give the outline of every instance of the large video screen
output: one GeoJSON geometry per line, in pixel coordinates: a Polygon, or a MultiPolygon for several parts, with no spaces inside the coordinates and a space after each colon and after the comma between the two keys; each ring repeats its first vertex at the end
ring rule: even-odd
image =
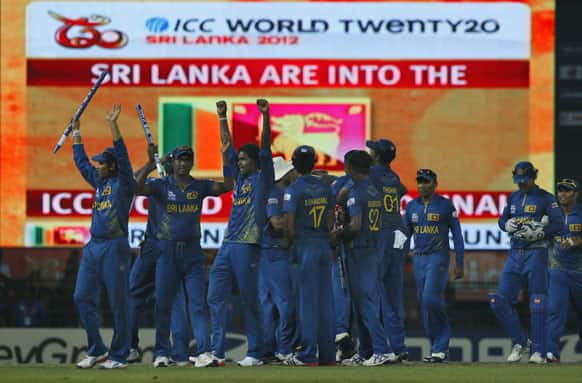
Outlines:
{"type": "MultiPolygon", "coordinates": [[[[81,128],[87,153],[96,154],[112,143],[104,115],[115,102],[123,105],[119,124],[135,170],[146,162],[146,140],[135,106],[141,104],[162,154],[181,144],[191,145],[196,153],[194,177],[221,177],[220,146],[215,100],[228,100],[230,124],[236,145],[258,140],[260,123],[254,100],[260,97],[272,101],[273,153],[289,158],[294,146],[307,143],[317,148],[318,167],[340,175],[343,169],[343,156],[348,150],[365,147],[365,139],[389,138],[397,145],[397,158],[392,164],[410,190],[402,204],[415,196],[415,175],[417,168],[432,168],[439,176],[439,191],[452,199],[459,211],[467,249],[492,250],[507,248],[507,239],[495,223],[512,189],[511,170],[515,162],[529,158],[539,170],[539,183],[552,191],[553,169],[554,5],[553,0],[476,1],[290,2],[48,1],[2,0],[2,101],[0,148],[0,246],[77,246],[88,240],[91,209],[91,191],[74,166],[70,140],[55,155],[52,148],[103,69],[110,73],[81,117],[81,128]]],[[[204,200],[202,247],[219,247],[230,210],[230,196],[204,200]]],[[[143,237],[148,200],[137,197],[131,211],[129,241],[135,247],[143,237]]]]}

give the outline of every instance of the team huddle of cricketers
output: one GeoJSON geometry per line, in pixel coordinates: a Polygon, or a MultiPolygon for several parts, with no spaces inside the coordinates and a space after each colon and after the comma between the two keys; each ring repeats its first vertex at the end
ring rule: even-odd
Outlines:
{"type": "MultiPolygon", "coordinates": [[[[263,98],[256,103],[261,114],[260,147],[252,142],[235,149],[228,124],[227,102],[216,102],[221,142],[223,181],[192,178],[195,154],[190,146],[179,146],[159,159],[154,143],[148,145],[148,162],[134,172],[117,123],[122,108],[117,104],[106,114],[114,144],[89,160],[82,143],[79,120],[71,120],[74,160],[83,177],[95,189],[90,241],[84,246],[74,296],[88,340],[87,356],[76,365],[80,368],[121,368],[140,360],[138,330],[148,300],[155,296],[155,334],[154,367],[183,366],[208,367],[225,365],[225,344],[229,320],[229,301],[235,286],[239,293],[248,349],[238,366],[251,367],[268,363],[292,366],[342,365],[351,366],[378,366],[408,361],[404,322],[403,295],[404,264],[410,252],[425,333],[431,343],[430,353],[422,359],[429,364],[447,362],[451,330],[445,308],[444,292],[451,272],[455,280],[464,277],[464,252],[463,237],[457,212],[451,201],[436,193],[437,175],[432,169],[419,169],[416,174],[419,197],[407,203],[405,215],[401,215],[401,198],[407,191],[390,165],[396,155],[396,146],[387,139],[366,142],[366,147],[349,151],[344,155],[345,175],[336,177],[315,168],[318,155],[312,145],[297,146],[290,160],[271,156],[270,106],[263,98]],[[208,273],[200,242],[200,217],[204,198],[233,191],[232,209],[223,241],[208,273]],[[145,237],[133,266],[128,241],[129,211],[135,195],[148,197],[148,218],[145,237]],[[97,310],[103,287],[113,312],[114,334],[109,348],[100,336],[97,310]],[[453,240],[455,256],[450,256],[449,232],[453,240]],[[149,177],[157,167],[160,177],[149,177]]],[[[577,203],[578,182],[567,178],[557,182],[557,198],[534,184],[538,172],[529,161],[516,163],[512,179],[519,189],[510,195],[498,225],[511,237],[510,250],[495,293],[489,295],[490,307],[513,343],[507,362],[519,362],[525,354],[531,363],[559,362],[560,342],[571,302],[582,318],[582,209],[577,203]],[[531,322],[529,334],[522,328],[513,307],[523,287],[529,291],[531,322]]],[[[582,319],[578,325],[582,337],[582,319]]]]}

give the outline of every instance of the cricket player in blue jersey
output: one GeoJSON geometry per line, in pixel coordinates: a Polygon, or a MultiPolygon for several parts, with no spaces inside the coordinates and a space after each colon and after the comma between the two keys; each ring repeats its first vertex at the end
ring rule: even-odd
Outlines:
{"type": "Polygon", "coordinates": [[[136,186],[126,147],[120,133],[117,122],[122,107],[116,103],[106,117],[110,127],[114,146],[93,157],[98,167],[92,166],[87,157],[81,138],[79,121],[73,121],[73,148],[75,164],[84,178],[95,190],[90,232],[91,240],[84,246],[74,294],[74,300],[78,308],[81,321],[87,333],[88,343],[87,356],[76,365],[81,369],[92,368],[97,362],[103,362],[99,367],[109,369],[126,368],[130,343],[129,290],[130,250],[128,240],[128,220],[130,208],[136,186]],[[99,332],[98,308],[102,285],[106,290],[114,321],[114,332],[109,352],[103,342],[99,332]]]}
{"type": "Polygon", "coordinates": [[[283,206],[283,191],[297,178],[292,164],[281,157],[274,157],[273,161],[275,182],[268,195],[266,211],[267,218],[263,230],[262,247],[259,265],[259,299],[261,310],[264,347],[263,361],[282,362],[291,356],[293,349],[293,332],[291,314],[294,305],[292,300],[293,296],[291,283],[289,241],[286,236],[285,229],[285,223],[282,210],[283,206]],[[274,315],[275,307],[278,314],[279,322],[276,327],[274,315]]]}
{"type": "Polygon", "coordinates": [[[299,289],[299,316],[302,352],[284,361],[285,365],[300,366],[330,365],[335,364],[335,347],[334,336],[335,331],[333,309],[333,296],[331,282],[331,258],[330,233],[334,219],[334,200],[330,185],[319,178],[311,174],[316,161],[315,149],[310,146],[299,146],[293,153],[293,165],[299,175],[296,181],[285,190],[283,210],[286,218],[288,236],[294,243],[299,269],[298,283],[299,289]]]}
{"type": "Polygon", "coordinates": [[[490,305],[505,332],[511,337],[513,345],[512,350],[507,359],[508,362],[519,362],[524,354],[529,351],[530,342],[527,335],[522,329],[517,315],[512,307],[521,289],[526,286],[530,295],[531,325],[531,355],[529,363],[546,363],[546,339],[547,300],[548,248],[552,237],[562,232],[564,225],[564,217],[554,196],[536,185],[537,171],[530,162],[522,161],[516,164],[513,171],[513,182],[518,185],[519,190],[512,192],[498,222],[500,228],[509,233],[511,240],[509,254],[500,277],[497,293],[489,294],[490,305]]]}
{"type": "Polygon", "coordinates": [[[451,201],[436,193],[437,181],[437,176],[435,172],[429,169],[419,169],[416,178],[420,196],[411,201],[407,204],[404,222],[407,232],[412,233],[414,240],[413,264],[418,296],[422,308],[423,322],[425,333],[431,342],[431,354],[423,358],[424,363],[441,363],[446,361],[449,347],[450,329],[448,318],[445,311],[444,294],[448,279],[450,260],[449,231],[452,231],[455,253],[455,260],[454,275],[456,280],[464,276],[464,244],[457,212],[451,201]]]}
{"type": "Polygon", "coordinates": [[[345,156],[346,171],[352,179],[353,184],[348,193],[346,202],[349,218],[349,222],[344,226],[340,226],[336,233],[343,240],[347,240],[347,266],[350,291],[356,318],[357,333],[359,340],[359,351],[352,358],[344,360],[341,364],[353,366],[361,365],[366,366],[377,366],[396,361],[396,357],[387,341],[380,317],[381,293],[378,269],[381,264],[380,253],[380,236],[382,225],[382,195],[373,183],[369,180],[369,175],[372,159],[367,152],[360,150],[351,150],[345,156]]]}
{"type": "MultiPolygon", "coordinates": [[[[164,207],[154,198],[150,198],[148,202],[148,218],[144,238],[140,246],[140,251],[132,266],[130,274],[130,310],[132,341],[127,361],[133,363],[142,360],[139,351],[139,318],[145,309],[148,300],[155,295],[155,268],[159,255],[155,234],[159,229],[159,221],[164,207]]],[[[181,285],[174,303],[171,316],[172,352],[170,363],[179,366],[189,365],[189,344],[191,339],[186,309],[186,299],[183,285],[181,285]]],[[[161,159],[167,175],[173,175],[173,163],[174,153],[170,152],[161,159]]],[[[148,164],[136,171],[135,178],[139,178],[142,172],[148,171],[148,164]]]]}
{"type": "MultiPolygon", "coordinates": [[[[554,247],[550,253],[549,288],[548,300],[549,304],[547,358],[548,362],[560,362],[560,337],[563,332],[568,316],[570,302],[571,302],[580,319],[582,315],[582,205],[577,203],[579,191],[579,185],[576,180],[564,178],[557,181],[557,198],[563,212],[565,227],[561,235],[555,237],[554,247]]],[[[577,331],[582,332],[582,326],[577,331]]]]}
{"type": "MultiPolygon", "coordinates": [[[[179,146],[174,151],[173,174],[165,179],[151,179],[146,183],[146,175],[155,168],[154,154],[157,149],[151,143],[148,147],[148,157],[147,170],[137,177],[138,193],[147,196],[163,206],[160,213],[158,230],[155,234],[157,249],[159,255],[156,266],[155,282],[156,296],[156,338],[154,368],[167,367],[170,363],[170,323],[172,308],[181,285],[185,287],[191,324],[197,347],[195,363],[195,367],[208,367],[213,363],[206,305],[204,295],[206,279],[205,270],[205,259],[200,244],[201,229],[200,220],[203,199],[208,196],[217,196],[232,189],[234,181],[232,173],[225,169],[223,182],[195,179],[190,174],[194,161],[194,153],[189,146],[179,146]]],[[[226,162],[227,144],[223,139],[223,161],[226,162]]]]}
{"type": "Polygon", "coordinates": [[[217,105],[221,129],[221,137],[229,143],[227,149],[227,167],[236,180],[231,213],[223,242],[210,271],[208,302],[210,307],[212,326],[212,346],[215,365],[222,367],[225,363],[224,346],[227,321],[226,301],[232,290],[232,283],[235,282],[239,289],[243,308],[248,342],[248,351],[244,359],[238,362],[238,366],[249,367],[262,365],[262,336],[260,326],[260,312],[258,304],[258,284],[257,265],[259,260],[262,231],[265,225],[266,217],[267,194],[272,188],[274,181],[274,174],[271,149],[271,134],[269,104],[265,99],[258,99],[257,106],[262,115],[263,124],[260,149],[254,144],[247,144],[240,147],[237,155],[234,149],[227,122],[227,109],[226,102],[220,100],[217,105]]]}
{"type": "Polygon", "coordinates": [[[390,140],[380,139],[376,141],[367,141],[366,145],[369,149],[373,162],[369,175],[371,182],[375,185],[382,195],[382,226],[380,238],[381,259],[382,265],[380,269],[382,285],[382,313],[385,332],[392,348],[397,357],[396,361],[408,360],[408,354],[405,339],[403,294],[404,268],[406,257],[409,233],[405,230],[400,211],[400,199],[407,191],[406,187],[402,184],[399,176],[390,166],[396,155],[396,146],[390,140]]]}

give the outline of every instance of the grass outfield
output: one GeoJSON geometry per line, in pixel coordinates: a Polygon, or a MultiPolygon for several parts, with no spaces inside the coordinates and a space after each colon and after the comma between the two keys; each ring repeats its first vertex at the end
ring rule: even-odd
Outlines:
{"type": "Polygon", "coordinates": [[[505,382],[512,383],[553,382],[559,383],[582,382],[582,364],[561,364],[540,366],[523,364],[516,365],[498,364],[471,364],[451,363],[443,365],[428,365],[417,363],[408,363],[401,365],[369,368],[361,367],[322,367],[310,368],[275,366],[266,366],[255,368],[243,368],[231,365],[221,368],[194,369],[190,367],[184,368],[175,367],[163,369],[154,369],[149,365],[132,365],[124,370],[107,371],[95,369],[91,370],[80,370],[71,365],[0,365],[0,382],[5,383],[82,382],[97,383],[101,382],[122,383],[147,382],[173,383],[174,382],[203,383],[218,382],[293,382],[297,383],[316,382],[340,383],[345,382],[416,382],[420,383],[439,382],[451,383],[460,382],[505,382]]]}

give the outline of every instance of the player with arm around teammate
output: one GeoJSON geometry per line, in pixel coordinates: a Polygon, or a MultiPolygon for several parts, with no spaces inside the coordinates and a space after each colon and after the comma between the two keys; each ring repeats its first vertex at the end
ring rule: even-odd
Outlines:
{"type": "Polygon", "coordinates": [[[91,159],[97,163],[97,167],[92,166],[87,157],[81,138],[79,121],[73,121],[73,148],[75,164],[84,178],[95,190],[94,202],[92,210],[91,239],[83,248],[83,255],[78,272],[74,296],[74,300],[78,308],[81,321],[87,333],[88,343],[87,356],[77,364],[78,368],[87,369],[102,361],[100,368],[114,369],[127,367],[127,359],[130,343],[130,333],[128,303],[129,299],[129,284],[130,250],[128,240],[128,222],[130,208],[136,186],[126,148],[117,124],[121,109],[120,105],[116,104],[106,117],[111,129],[114,146],[105,150],[91,159]],[[109,352],[103,342],[99,332],[98,310],[101,287],[105,287],[113,315],[114,332],[109,352]]]}
{"type": "MultiPolygon", "coordinates": [[[[579,183],[572,179],[564,178],[557,181],[557,198],[564,215],[565,230],[558,236],[554,237],[554,247],[550,253],[549,288],[548,298],[549,304],[547,358],[548,362],[560,362],[560,336],[562,335],[569,311],[569,303],[571,302],[578,315],[578,318],[582,317],[582,205],[577,202],[579,191],[579,183]]],[[[581,332],[582,328],[577,329],[581,332]]]]}
{"type": "MultiPolygon", "coordinates": [[[[194,153],[189,146],[180,146],[174,149],[173,174],[167,178],[146,180],[147,174],[155,169],[154,153],[156,149],[153,145],[149,145],[147,171],[141,173],[137,180],[139,194],[148,196],[161,205],[159,228],[155,234],[157,249],[159,255],[156,265],[155,283],[156,295],[156,338],[154,368],[167,367],[170,363],[170,324],[172,308],[181,285],[185,286],[192,329],[196,339],[197,349],[196,367],[207,367],[213,364],[206,306],[204,295],[206,279],[205,270],[205,259],[200,244],[200,218],[203,199],[208,196],[217,196],[232,189],[234,181],[230,170],[224,169],[224,182],[195,179],[190,174],[194,161],[194,153]]],[[[223,140],[222,160],[226,162],[228,143],[223,140]]]]}
{"type": "Polygon", "coordinates": [[[431,354],[423,358],[424,363],[441,363],[446,361],[449,346],[450,334],[450,326],[445,310],[444,294],[448,280],[450,262],[449,231],[452,232],[455,251],[455,266],[454,271],[455,279],[461,279],[464,274],[464,244],[457,212],[451,201],[436,193],[437,179],[436,173],[429,169],[419,169],[416,178],[420,196],[411,201],[407,204],[404,222],[407,229],[414,237],[413,265],[418,297],[421,305],[425,333],[431,342],[431,354]]]}
{"type": "Polygon", "coordinates": [[[548,252],[549,242],[552,237],[562,232],[564,224],[563,214],[554,196],[536,185],[537,171],[529,161],[520,161],[515,166],[513,172],[513,182],[518,185],[518,190],[511,193],[498,222],[500,228],[509,233],[511,240],[509,254],[499,278],[498,292],[489,295],[490,306],[505,332],[511,337],[513,346],[510,354],[507,359],[508,362],[519,362],[524,354],[528,351],[530,342],[527,335],[523,330],[512,304],[517,298],[522,287],[527,286],[530,296],[531,324],[531,356],[528,362],[541,364],[546,362],[546,334],[548,274],[548,252]]]}
{"type": "Polygon", "coordinates": [[[382,223],[382,196],[377,188],[369,179],[369,175],[372,159],[369,154],[361,150],[353,150],[345,154],[346,171],[352,179],[353,184],[348,193],[346,204],[349,216],[349,222],[340,228],[337,234],[341,239],[348,241],[347,260],[348,277],[351,296],[355,313],[359,347],[358,353],[351,358],[343,361],[342,364],[353,366],[361,365],[366,366],[377,366],[394,362],[396,357],[387,341],[380,317],[381,292],[378,269],[381,263],[379,248],[382,223]]]}

